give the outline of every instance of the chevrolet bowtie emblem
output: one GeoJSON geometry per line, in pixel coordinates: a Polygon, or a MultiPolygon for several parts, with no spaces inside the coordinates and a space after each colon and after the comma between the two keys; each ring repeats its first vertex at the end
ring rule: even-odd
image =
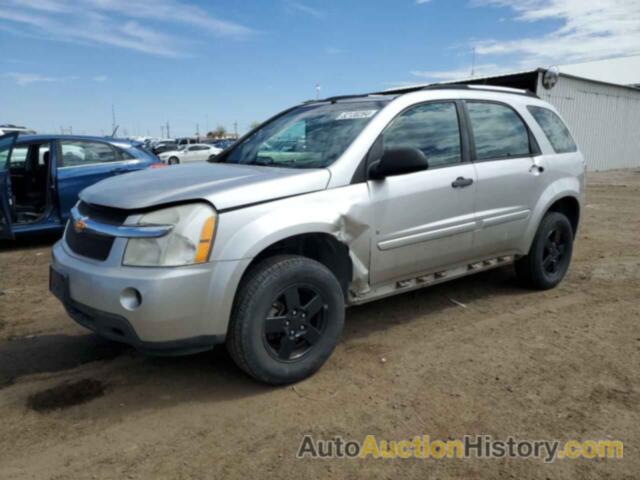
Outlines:
{"type": "Polygon", "coordinates": [[[78,219],[74,222],[73,226],[74,230],[78,233],[80,233],[84,232],[87,227],[86,223],[85,223],[84,219],[78,219]]]}

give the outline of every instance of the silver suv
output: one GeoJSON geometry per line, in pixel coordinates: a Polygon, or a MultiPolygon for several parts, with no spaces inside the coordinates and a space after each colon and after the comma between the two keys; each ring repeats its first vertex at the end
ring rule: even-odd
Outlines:
{"type": "Polygon", "coordinates": [[[450,86],[333,98],[298,105],[273,117],[209,163],[140,172],[101,182],[82,191],[62,240],[54,246],[49,286],[74,320],[102,336],[133,345],[141,351],[160,354],[183,354],[206,350],[224,341],[237,364],[254,378],[274,385],[301,380],[319,369],[333,351],[343,328],[345,308],[513,263],[519,280],[533,289],[554,288],[567,273],[583,200],[585,163],[568,130],[553,107],[525,91],[484,87],[450,86]]]}

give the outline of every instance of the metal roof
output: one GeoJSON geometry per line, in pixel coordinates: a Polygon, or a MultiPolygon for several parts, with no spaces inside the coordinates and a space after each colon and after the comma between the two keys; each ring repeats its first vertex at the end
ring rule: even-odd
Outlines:
{"type": "MultiPolygon", "coordinates": [[[[516,76],[530,75],[543,73],[547,70],[543,68],[536,68],[493,75],[468,77],[463,79],[426,84],[420,84],[408,87],[400,87],[384,90],[390,93],[402,91],[407,88],[416,88],[437,85],[447,85],[475,83],[484,83],[488,84],[492,80],[499,80],[503,81],[516,76]]],[[[567,73],[560,71],[560,77],[572,78],[605,85],[623,88],[638,91],[638,86],[613,83],[567,73]]]]}
{"type": "Polygon", "coordinates": [[[446,85],[465,84],[472,81],[481,81],[491,79],[495,79],[517,75],[530,74],[536,73],[540,71],[545,71],[542,69],[536,69],[532,70],[525,70],[493,75],[481,76],[477,76],[447,81],[417,84],[408,86],[388,88],[385,91],[390,93],[410,88],[418,89],[435,85],[446,85]]]}

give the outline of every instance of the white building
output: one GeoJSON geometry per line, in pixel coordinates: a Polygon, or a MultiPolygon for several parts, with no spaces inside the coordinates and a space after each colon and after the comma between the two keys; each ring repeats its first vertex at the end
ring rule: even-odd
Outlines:
{"type": "Polygon", "coordinates": [[[631,85],[640,84],[640,55],[611,58],[574,64],[563,65],[559,66],[560,71],[566,74],[598,81],[622,85],[631,85]]]}

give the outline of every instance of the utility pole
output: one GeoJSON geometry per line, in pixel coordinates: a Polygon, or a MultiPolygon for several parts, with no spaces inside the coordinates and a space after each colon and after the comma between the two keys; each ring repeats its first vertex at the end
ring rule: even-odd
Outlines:
{"type": "Polygon", "coordinates": [[[162,139],[166,138],[165,135],[165,126],[163,125],[160,126],[161,130],[161,137],[162,139]]]}
{"type": "Polygon", "coordinates": [[[320,98],[321,85],[318,82],[315,87],[316,91],[316,100],[319,100],[320,98]]]}
{"type": "Polygon", "coordinates": [[[200,136],[199,125],[200,124],[196,123],[196,135],[198,139],[198,141],[200,140],[200,136]]]}
{"type": "Polygon", "coordinates": [[[167,138],[171,138],[170,129],[170,125],[168,120],[166,123],[166,126],[167,138]]]}
{"type": "Polygon", "coordinates": [[[477,48],[473,47],[472,52],[472,61],[471,74],[471,78],[473,78],[475,74],[475,69],[476,53],[476,49],[477,48]]]}
{"type": "Polygon", "coordinates": [[[234,133],[236,140],[238,137],[238,125],[237,121],[235,122],[234,123],[234,133]]]}
{"type": "Polygon", "coordinates": [[[116,120],[115,107],[113,103],[112,104],[112,132],[115,132],[116,128],[116,120]]]}

